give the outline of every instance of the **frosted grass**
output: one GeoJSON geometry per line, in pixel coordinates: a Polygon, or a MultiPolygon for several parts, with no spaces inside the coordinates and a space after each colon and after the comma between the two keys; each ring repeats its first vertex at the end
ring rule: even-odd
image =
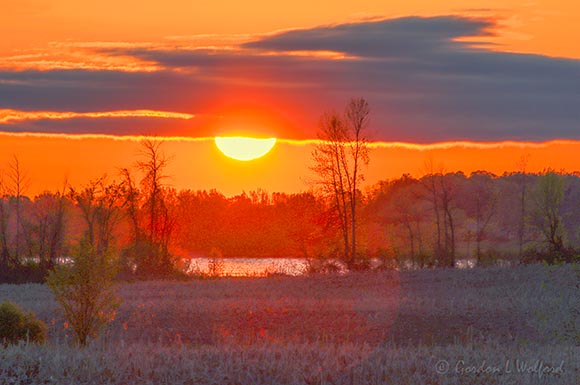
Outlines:
{"type": "Polygon", "coordinates": [[[98,340],[85,349],[72,347],[72,336],[57,311],[57,306],[49,290],[43,285],[0,285],[0,301],[9,299],[34,312],[49,325],[48,344],[41,346],[23,344],[0,349],[0,384],[567,384],[580,383],[580,351],[576,341],[564,332],[563,325],[569,322],[579,297],[572,266],[547,267],[538,265],[507,268],[368,273],[298,277],[233,278],[184,282],[141,282],[121,285],[119,292],[124,300],[115,320],[98,340]]]}

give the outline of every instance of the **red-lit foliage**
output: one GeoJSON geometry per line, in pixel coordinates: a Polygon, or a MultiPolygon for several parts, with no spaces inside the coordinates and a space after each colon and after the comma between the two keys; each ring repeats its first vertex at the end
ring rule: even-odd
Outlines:
{"type": "Polygon", "coordinates": [[[184,250],[207,256],[212,248],[218,248],[225,257],[300,257],[311,258],[327,252],[329,242],[335,237],[335,229],[331,224],[332,218],[323,201],[310,193],[292,194],[275,193],[270,195],[262,191],[255,191],[228,198],[215,191],[196,191],[181,191],[177,198],[179,207],[180,217],[176,243],[184,250]]]}

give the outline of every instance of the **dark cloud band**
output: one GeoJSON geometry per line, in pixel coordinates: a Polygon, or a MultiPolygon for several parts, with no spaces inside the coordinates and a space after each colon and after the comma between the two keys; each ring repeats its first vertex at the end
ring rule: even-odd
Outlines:
{"type": "MultiPolygon", "coordinates": [[[[297,130],[288,137],[314,138],[319,115],[330,107],[340,108],[350,97],[363,96],[371,103],[373,129],[377,140],[430,142],[456,140],[547,140],[557,138],[580,139],[580,60],[490,51],[486,45],[467,42],[468,38],[490,35],[494,26],[493,21],[452,16],[426,18],[412,17],[345,24],[284,32],[263,37],[241,45],[235,50],[130,48],[126,47],[99,49],[101,54],[130,56],[159,64],[164,69],[156,72],[133,72],[73,70],[67,71],[0,71],[0,108],[27,110],[97,111],[119,109],[146,109],[198,113],[221,106],[249,104],[256,108],[293,111],[284,117],[297,130]],[[340,53],[346,57],[318,55],[321,51],[340,53]]],[[[151,122],[147,130],[171,131],[166,122],[151,122]]],[[[46,131],[62,131],[66,125],[37,122],[46,131]]],[[[91,132],[115,132],[102,124],[92,124],[91,132]]],[[[201,121],[192,133],[199,131],[208,134],[201,121]]],[[[125,134],[139,134],[138,128],[125,128],[125,134]]]]}

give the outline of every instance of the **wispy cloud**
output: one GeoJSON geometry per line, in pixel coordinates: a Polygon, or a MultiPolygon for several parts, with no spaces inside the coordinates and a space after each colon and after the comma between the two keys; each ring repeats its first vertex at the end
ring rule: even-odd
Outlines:
{"type": "Polygon", "coordinates": [[[159,66],[152,62],[148,62],[132,57],[120,55],[108,55],[100,51],[105,49],[156,48],[160,45],[146,42],[93,41],[56,41],[48,43],[47,48],[22,48],[11,55],[0,58],[0,70],[15,70],[19,71],[32,70],[48,71],[53,70],[73,70],[77,69],[88,70],[101,70],[127,72],[148,72],[160,70],[159,66]]]}
{"type": "Polygon", "coordinates": [[[146,110],[129,110],[113,111],[91,112],[71,112],[49,111],[23,111],[8,109],[0,109],[0,124],[5,124],[33,120],[59,120],[85,118],[133,118],[137,117],[142,118],[186,119],[193,119],[195,115],[183,113],[162,111],[146,110]]]}
{"type": "Polygon", "coordinates": [[[105,140],[118,141],[139,142],[145,140],[150,140],[168,142],[213,142],[215,137],[197,137],[171,136],[123,135],[95,134],[76,134],[54,133],[22,132],[0,132],[0,137],[35,138],[57,139],[78,140],[105,140]]]}

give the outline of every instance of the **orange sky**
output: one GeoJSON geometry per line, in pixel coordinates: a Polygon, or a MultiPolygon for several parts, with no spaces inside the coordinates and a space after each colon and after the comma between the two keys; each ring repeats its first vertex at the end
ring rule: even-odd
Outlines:
{"type": "MultiPolygon", "coordinates": [[[[312,138],[317,116],[329,108],[341,109],[352,92],[326,89],[337,78],[357,84],[359,78],[367,82],[364,96],[383,92],[373,88],[374,80],[363,78],[366,69],[352,75],[342,67],[321,67],[333,61],[349,61],[348,55],[314,48],[307,52],[255,50],[242,44],[275,37],[287,29],[315,29],[321,26],[414,16],[458,15],[492,21],[486,36],[462,37],[461,41],[486,42],[485,51],[539,54],[529,71],[544,71],[545,61],[554,58],[580,59],[580,4],[569,0],[473,0],[339,1],[335,0],[278,2],[261,0],[196,2],[187,0],[145,1],[3,0],[0,15],[0,69],[0,131],[84,134],[88,133],[178,135],[195,137],[190,140],[169,140],[165,151],[172,156],[171,184],[178,188],[217,189],[228,195],[258,188],[292,192],[308,189],[311,143],[280,141],[271,153],[258,160],[245,163],[225,158],[206,137],[231,134],[275,135],[283,139],[312,138]],[[297,77],[293,70],[305,64],[299,60],[269,66],[270,54],[274,60],[293,55],[309,57],[313,66],[297,77]],[[329,73],[335,77],[315,83],[329,73]],[[108,98],[111,88],[118,99],[108,98]],[[246,51],[256,56],[247,61],[246,51]]],[[[512,113],[510,104],[494,103],[493,93],[510,94],[502,88],[485,95],[482,114],[472,117],[472,105],[460,106],[462,95],[445,100],[446,93],[485,91],[490,83],[505,84],[505,76],[517,86],[526,83],[517,76],[507,75],[491,61],[489,72],[498,76],[476,84],[479,73],[462,75],[466,67],[458,66],[458,77],[469,80],[465,83],[446,83],[442,74],[434,87],[420,82],[393,86],[394,94],[378,100],[385,104],[372,104],[373,128],[381,132],[367,174],[367,184],[409,173],[417,177],[424,172],[424,161],[430,157],[448,171],[485,169],[498,174],[516,169],[520,157],[529,156],[528,170],[537,172],[547,167],[569,171],[580,170],[577,114],[565,116],[567,126],[538,124],[536,105],[549,106],[542,118],[561,115],[559,93],[547,101],[530,101],[513,114],[520,120],[502,122],[502,115],[512,113]],[[481,145],[456,143],[422,146],[388,144],[401,138],[426,143],[457,141],[518,140],[523,143],[481,145]],[[393,114],[418,94],[436,103],[424,108],[422,100],[403,112],[411,120],[403,122],[393,114]],[[442,107],[440,115],[448,120],[435,124],[428,114],[435,113],[442,107]],[[472,120],[490,131],[466,128],[472,120]]],[[[65,177],[74,186],[106,174],[114,177],[119,167],[134,166],[139,145],[135,140],[44,135],[35,136],[0,134],[0,169],[5,169],[10,156],[17,155],[30,175],[30,194],[60,188],[65,177]]],[[[522,95],[535,95],[551,89],[550,81],[521,88],[522,95]]],[[[577,74],[578,60],[557,60],[556,64],[577,74]]],[[[565,77],[558,84],[564,94],[577,99],[577,89],[567,90],[565,77]]],[[[550,72],[539,72],[533,77],[550,79],[550,72]]],[[[514,96],[514,106],[529,99],[514,96]]],[[[461,46],[449,53],[463,53],[461,46]]]]}
{"type": "MultiPolygon", "coordinates": [[[[225,157],[215,146],[211,138],[196,139],[175,139],[166,141],[163,146],[165,153],[172,159],[167,172],[170,176],[168,183],[178,189],[216,189],[229,196],[260,188],[270,191],[296,192],[308,190],[315,176],[310,172],[312,143],[305,141],[280,141],[265,157],[249,162],[241,162],[225,157]]],[[[557,170],[580,171],[580,142],[563,141],[558,142],[529,144],[515,143],[448,143],[429,145],[374,143],[371,155],[371,162],[366,172],[366,186],[371,185],[381,180],[399,177],[406,172],[418,178],[426,172],[426,162],[432,160],[437,170],[441,167],[446,172],[462,170],[468,174],[473,171],[485,169],[497,174],[519,170],[521,157],[528,157],[527,171],[537,172],[549,167],[557,170]]],[[[134,166],[138,158],[139,140],[126,138],[122,140],[103,137],[72,139],[56,135],[28,137],[17,135],[0,135],[0,166],[4,171],[13,154],[17,154],[30,180],[28,195],[32,196],[46,190],[54,191],[62,188],[65,179],[75,187],[106,174],[114,180],[120,168],[134,166]]]]}
{"type": "Polygon", "coordinates": [[[331,24],[371,17],[394,17],[404,15],[433,15],[459,13],[496,18],[500,20],[499,37],[492,40],[502,44],[501,50],[539,53],[548,55],[580,58],[580,31],[578,27],[579,3],[568,0],[444,0],[440,1],[422,0],[391,1],[377,0],[342,1],[336,0],[278,2],[263,0],[249,0],[241,2],[236,0],[211,1],[202,3],[188,0],[144,1],[133,1],[101,0],[97,2],[81,2],[74,0],[3,0],[0,18],[0,35],[11,37],[0,41],[0,54],[24,52],[47,49],[49,43],[92,41],[152,42],[195,35],[228,34],[242,35],[267,33],[282,29],[311,27],[323,24],[331,24]]]}

